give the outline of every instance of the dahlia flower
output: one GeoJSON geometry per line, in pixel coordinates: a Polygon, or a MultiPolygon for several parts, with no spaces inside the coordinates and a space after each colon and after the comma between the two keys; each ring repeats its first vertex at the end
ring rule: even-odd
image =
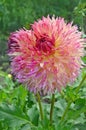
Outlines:
{"type": "Polygon", "coordinates": [[[82,38],[82,34],[79,30],[78,32],[78,28],[76,25],[72,25],[72,23],[67,23],[63,18],[57,17],[58,18],[52,17],[51,19],[48,15],[48,17],[43,17],[42,20],[38,20],[38,21],[33,23],[31,27],[31,30],[21,29],[20,30],[15,32],[10,35],[9,40],[8,46],[9,48],[9,55],[11,58],[11,64],[12,72],[18,80],[20,82],[26,84],[29,90],[35,93],[39,92],[48,93],[52,93],[56,91],[56,90],[61,91],[62,87],[64,87],[68,84],[69,84],[73,83],[78,76],[80,71],[80,69],[82,66],[82,62],[81,58],[84,54],[84,39],[82,38]]]}

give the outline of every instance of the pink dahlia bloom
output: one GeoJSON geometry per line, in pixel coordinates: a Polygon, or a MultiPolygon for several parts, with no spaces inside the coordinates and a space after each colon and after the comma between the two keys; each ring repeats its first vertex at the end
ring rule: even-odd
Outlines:
{"type": "Polygon", "coordinates": [[[56,20],[53,16],[52,19],[48,16],[47,18],[43,17],[42,20],[39,20],[32,25],[32,29],[28,30],[22,29],[11,34],[10,38],[9,39],[9,54],[11,58],[12,62],[11,61],[12,72],[19,81],[20,82],[26,84],[30,91],[35,92],[33,93],[41,92],[48,93],[52,93],[56,90],[61,91],[62,87],[64,87],[68,84],[69,84],[73,83],[79,74],[82,62],[81,59],[84,53],[84,39],[81,37],[82,33],[78,31],[78,30],[77,26],[72,25],[72,23],[66,23],[63,18],[56,18],[56,20]]]}

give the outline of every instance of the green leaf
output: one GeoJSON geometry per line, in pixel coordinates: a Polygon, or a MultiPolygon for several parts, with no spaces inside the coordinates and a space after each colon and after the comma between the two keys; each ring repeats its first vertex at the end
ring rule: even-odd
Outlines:
{"type": "Polygon", "coordinates": [[[59,101],[55,102],[55,108],[54,117],[58,117],[56,116],[61,117],[65,109],[67,104],[65,100],[63,99],[59,99],[59,101]]]}
{"type": "Polygon", "coordinates": [[[32,108],[29,109],[28,112],[29,117],[32,123],[37,126],[38,124],[39,117],[39,113],[35,104],[34,106],[33,104],[32,108]]]}
{"type": "MultiPolygon", "coordinates": [[[[25,124],[19,129],[22,130],[32,130],[29,124],[25,124]]],[[[34,130],[35,130],[35,129],[34,128],[34,130]]]]}
{"type": "Polygon", "coordinates": [[[75,125],[75,129],[76,128],[80,130],[86,130],[86,123],[84,124],[79,124],[75,125]]]}
{"type": "Polygon", "coordinates": [[[69,112],[67,114],[67,119],[78,119],[76,118],[80,117],[81,113],[82,113],[86,112],[86,99],[82,98],[78,99],[77,99],[74,106],[73,105],[73,109],[69,110],[69,112]]]}
{"type": "Polygon", "coordinates": [[[63,125],[59,124],[60,125],[55,124],[55,130],[71,130],[72,126],[71,128],[71,125],[66,125],[68,124],[63,125]]]}
{"type": "Polygon", "coordinates": [[[1,104],[0,107],[0,120],[3,120],[1,119],[6,120],[3,122],[7,123],[10,128],[17,128],[23,125],[24,124],[29,124],[30,126],[34,126],[29,120],[28,116],[26,115],[25,114],[21,109],[19,106],[9,105],[5,104],[1,104]]]}

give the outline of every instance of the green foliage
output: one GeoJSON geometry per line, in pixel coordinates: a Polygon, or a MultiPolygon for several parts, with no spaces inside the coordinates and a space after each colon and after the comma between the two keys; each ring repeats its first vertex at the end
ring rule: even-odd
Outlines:
{"type": "Polygon", "coordinates": [[[2,30],[2,31],[6,33],[7,30],[12,31],[19,28],[24,25],[28,23],[28,24],[32,22],[33,20],[32,14],[33,16],[34,14],[35,13],[31,10],[33,10],[32,8],[32,4],[30,0],[26,1],[24,0],[16,2],[18,1],[16,0],[11,0],[13,1],[9,0],[1,0],[0,3],[0,8],[1,6],[0,11],[0,17],[1,15],[0,19],[0,23],[2,30]]]}
{"type": "MultiPolygon", "coordinates": [[[[39,18],[41,18],[43,16],[47,16],[48,14],[52,16],[53,15],[63,17],[67,20],[69,21],[73,21],[72,20],[80,26],[82,27],[82,17],[85,17],[86,13],[86,4],[85,0],[74,0],[76,1],[68,0],[70,1],[64,0],[55,0],[53,1],[49,0],[45,1],[47,0],[23,0],[19,1],[15,0],[0,0],[0,22],[1,28],[0,26],[0,31],[6,34],[6,33],[11,32],[17,29],[25,26],[25,27],[29,28],[31,23],[32,23],[39,18]]],[[[85,26],[84,24],[83,26],[85,26]]]]}
{"type": "Polygon", "coordinates": [[[18,105],[16,106],[11,105],[1,104],[0,107],[0,116],[1,118],[0,119],[3,119],[5,123],[6,121],[6,123],[10,125],[8,126],[11,128],[20,128],[18,127],[29,122],[28,119],[28,118],[18,105]]]}

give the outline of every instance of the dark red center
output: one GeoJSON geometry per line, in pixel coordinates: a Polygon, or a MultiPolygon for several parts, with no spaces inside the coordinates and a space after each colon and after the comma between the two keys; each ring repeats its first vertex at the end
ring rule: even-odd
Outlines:
{"type": "Polygon", "coordinates": [[[54,42],[51,38],[50,40],[47,36],[43,37],[42,37],[38,39],[37,37],[36,44],[36,48],[40,51],[44,52],[45,53],[50,53],[52,50],[54,46],[54,42]]]}

